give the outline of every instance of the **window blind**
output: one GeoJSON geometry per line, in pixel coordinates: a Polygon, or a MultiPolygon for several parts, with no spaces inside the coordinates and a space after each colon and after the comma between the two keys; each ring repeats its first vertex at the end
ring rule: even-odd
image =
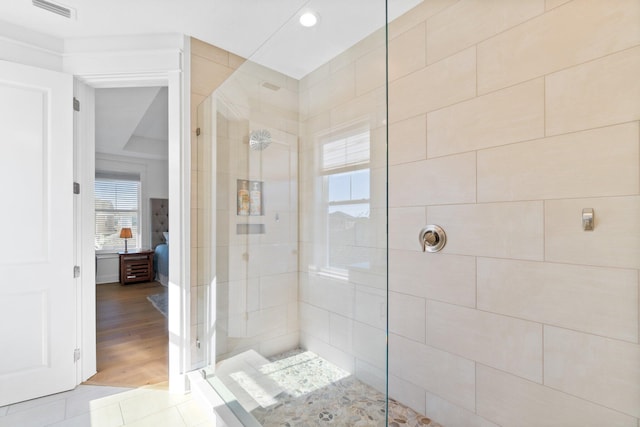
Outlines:
{"type": "Polygon", "coordinates": [[[128,242],[128,246],[132,248],[140,248],[140,176],[130,175],[97,173],[95,181],[95,250],[112,250],[117,251],[124,250],[124,239],[120,238],[120,231],[124,226],[132,229],[132,237],[128,242]]]}
{"type": "Polygon", "coordinates": [[[370,145],[369,130],[360,132],[326,142],[322,146],[322,167],[325,172],[345,168],[355,167],[361,165],[368,165],[370,158],[370,145]]]}

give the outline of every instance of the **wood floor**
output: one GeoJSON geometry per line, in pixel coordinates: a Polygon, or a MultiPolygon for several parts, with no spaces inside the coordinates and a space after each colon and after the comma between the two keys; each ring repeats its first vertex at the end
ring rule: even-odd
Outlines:
{"type": "Polygon", "coordinates": [[[136,387],[168,381],[168,344],[167,319],[145,298],[149,295],[166,292],[166,288],[157,282],[149,282],[123,286],[118,283],[97,285],[96,293],[97,337],[97,373],[84,384],[136,387]]]}

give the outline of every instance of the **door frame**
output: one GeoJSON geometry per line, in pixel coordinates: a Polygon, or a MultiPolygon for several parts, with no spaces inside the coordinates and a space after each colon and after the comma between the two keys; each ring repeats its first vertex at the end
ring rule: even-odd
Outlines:
{"type": "Polygon", "coordinates": [[[63,56],[63,71],[72,74],[76,80],[77,96],[85,98],[86,108],[81,108],[76,126],[77,134],[86,139],[77,146],[82,147],[74,156],[80,185],[85,191],[81,192],[78,212],[82,225],[76,225],[80,231],[76,244],[82,254],[81,291],[76,303],[79,322],[78,341],[82,353],[77,382],[80,383],[96,373],[95,252],[93,245],[93,188],[95,176],[94,102],[93,89],[152,86],[168,86],[169,111],[168,149],[169,205],[170,212],[169,225],[172,235],[169,251],[169,304],[168,323],[169,345],[169,387],[171,391],[184,392],[189,388],[186,373],[191,369],[191,333],[190,250],[191,170],[190,127],[190,37],[178,34],[108,37],[65,40],[65,52],[63,56]]]}

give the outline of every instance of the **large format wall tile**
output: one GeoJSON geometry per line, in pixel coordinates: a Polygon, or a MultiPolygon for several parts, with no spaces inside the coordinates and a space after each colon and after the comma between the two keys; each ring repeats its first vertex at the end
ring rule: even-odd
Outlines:
{"type": "Polygon", "coordinates": [[[389,83],[389,114],[390,124],[474,97],[476,93],[476,48],[470,48],[437,63],[426,67],[389,83]]]}
{"type": "Polygon", "coordinates": [[[640,268],[640,196],[632,197],[616,197],[585,199],[554,200],[545,202],[545,257],[546,261],[628,268],[640,268]],[[595,230],[587,232],[583,231],[581,224],[582,208],[594,208],[595,230]]]}
{"type": "Polygon", "coordinates": [[[389,253],[389,286],[391,290],[401,293],[429,299],[453,303],[475,308],[476,296],[475,276],[476,272],[475,258],[468,256],[437,254],[391,249],[389,253]]]}
{"type": "Polygon", "coordinates": [[[572,0],[546,0],[545,3],[545,10],[550,10],[570,1],[572,0]]]}
{"type": "Polygon", "coordinates": [[[398,401],[412,408],[422,414],[426,414],[425,407],[425,390],[422,388],[412,383],[392,375],[388,375],[389,397],[398,401]]]}
{"type": "Polygon", "coordinates": [[[451,156],[430,160],[421,161],[392,166],[389,169],[389,207],[416,206],[435,204],[468,203],[475,203],[476,187],[476,153],[466,153],[459,155],[451,156]]]}
{"type": "Polygon", "coordinates": [[[543,254],[543,202],[512,202],[469,205],[427,206],[427,221],[431,224],[438,224],[444,229],[447,236],[447,241],[442,253],[536,260],[542,260],[543,254]]]}
{"type": "Polygon", "coordinates": [[[421,342],[425,342],[425,321],[426,317],[425,310],[425,300],[422,298],[389,291],[388,296],[389,324],[389,332],[406,337],[415,341],[421,342]]]}
{"type": "Polygon", "coordinates": [[[502,88],[569,67],[636,45],[640,42],[640,3],[635,0],[604,1],[600,0],[574,0],[498,35],[478,45],[478,90],[480,94],[502,88]]]}
{"type": "Polygon", "coordinates": [[[389,165],[393,165],[421,160],[425,160],[427,155],[426,124],[426,115],[422,114],[390,125],[388,130],[389,134],[389,148],[388,159],[389,165]]]}
{"type": "Polygon", "coordinates": [[[544,357],[545,363],[544,380],[546,385],[640,418],[640,345],[618,341],[606,338],[545,326],[544,337],[544,357]]]}
{"type": "Polygon", "coordinates": [[[473,412],[453,404],[446,400],[427,392],[426,395],[426,410],[425,414],[447,427],[498,427],[497,425],[477,415],[473,412]]]}
{"type": "Polygon", "coordinates": [[[376,328],[366,324],[354,321],[353,326],[353,355],[357,358],[365,361],[380,369],[384,369],[387,362],[386,354],[387,336],[385,330],[376,328]]]}
{"type": "Polygon", "coordinates": [[[389,80],[393,81],[398,78],[425,67],[426,63],[425,30],[425,24],[422,23],[389,41],[389,47],[388,51],[389,55],[388,61],[389,73],[389,80]]]}
{"type": "Polygon", "coordinates": [[[389,368],[396,376],[444,398],[455,404],[470,410],[475,410],[475,366],[474,362],[414,341],[392,334],[389,338],[389,368]]]}
{"type": "Polygon", "coordinates": [[[542,325],[536,323],[443,303],[427,301],[427,344],[446,351],[517,375],[542,384],[542,325]]]}
{"type": "Polygon", "coordinates": [[[638,275],[636,270],[613,269],[585,266],[482,258],[477,259],[477,297],[478,309],[543,323],[635,342],[638,338],[638,275]]]}
{"type": "Polygon", "coordinates": [[[419,232],[426,224],[426,211],[424,207],[408,207],[404,208],[389,208],[388,212],[389,230],[389,241],[388,245],[390,249],[402,249],[416,251],[421,251],[421,246],[418,237],[419,232]]]}
{"type": "MultiPolygon", "coordinates": [[[[478,198],[479,202],[587,197],[636,194],[639,190],[639,165],[638,122],[553,137],[481,151],[478,152],[478,198]]],[[[640,105],[640,94],[637,103],[640,105]]]]}
{"type": "MultiPolygon", "coordinates": [[[[551,135],[636,120],[640,119],[640,60],[640,47],[636,47],[584,64],[546,76],[546,127],[547,135],[551,135]]],[[[640,27],[636,22],[635,28],[640,27]]]]}
{"type": "Polygon", "coordinates": [[[232,74],[234,70],[225,65],[214,62],[204,57],[193,55],[191,58],[191,75],[193,76],[191,80],[191,89],[193,93],[207,97],[218,87],[232,74]]]}
{"type": "Polygon", "coordinates": [[[386,290],[362,286],[357,286],[355,292],[355,298],[354,319],[362,323],[384,330],[387,325],[387,294],[386,290]]]}
{"type": "Polygon", "coordinates": [[[377,88],[384,87],[386,78],[386,57],[385,46],[382,46],[360,58],[355,61],[355,75],[356,95],[359,96],[377,88]]]}
{"type": "Polygon", "coordinates": [[[427,55],[428,63],[432,63],[477,43],[544,12],[544,0],[510,1],[498,1],[472,0],[459,2],[428,20],[427,31],[427,55]]]}
{"type": "Polygon", "coordinates": [[[308,94],[309,98],[309,115],[314,116],[323,112],[335,106],[348,101],[354,98],[356,93],[355,80],[355,65],[352,64],[343,68],[317,84],[309,88],[308,94]]]}
{"type": "Polygon", "coordinates": [[[544,79],[537,79],[520,85],[466,101],[427,114],[427,122],[428,158],[485,148],[538,138],[544,136],[544,79]]]}
{"type": "Polygon", "coordinates": [[[299,302],[300,318],[300,330],[327,343],[330,341],[330,312],[307,303],[299,302]]]}
{"type": "Polygon", "coordinates": [[[570,395],[482,365],[478,365],[476,374],[477,382],[477,414],[498,424],[505,427],[538,427],[542,425],[558,427],[574,426],[589,427],[637,427],[637,420],[621,413],[586,401],[570,395]]]}
{"type": "Polygon", "coordinates": [[[422,1],[415,7],[396,19],[389,23],[388,32],[389,30],[389,38],[392,39],[397,37],[412,28],[424,22],[430,17],[440,12],[460,0],[432,0],[427,2],[422,1]]]}

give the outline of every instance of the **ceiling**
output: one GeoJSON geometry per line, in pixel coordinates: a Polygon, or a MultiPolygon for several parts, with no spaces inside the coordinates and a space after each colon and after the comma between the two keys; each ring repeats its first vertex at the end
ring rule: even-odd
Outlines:
{"type": "MultiPolygon", "coordinates": [[[[110,0],[106,1],[86,0],[50,0],[76,10],[75,19],[68,19],[34,7],[31,0],[2,0],[0,4],[0,19],[33,30],[62,39],[67,38],[156,33],[182,33],[192,36],[298,79],[307,74],[382,26],[385,20],[384,0],[110,0]],[[299,25],[298,18],[305,10],[314,10],[319,16],[318,25],[309,29],[299,25]]],[[[389,18],[393,19],[423,0],[388,0],[389,18]]]]}
{"type": "MultiPolygon", "coordinates": [[[[385,21],[385,0],[110,0],[106,1],[86,0],[49,0],[74,10],[75,17],[68,19],[34,7],[31,0],[0,0],[0,26],[3,21],[60,39],[162,33],[180,33],[192,36],[297,79],[303,77],[381,27],[385,21]],[[298,21],[299,16],[306,11],[314,11],[319,17],[318,25],[312,28],[303,28],[298,21]]],[[[125,89],[100,89],[96,91],[96,152],[153,159],[167,159],[167,88],[129,88],[125,89]]],[[[423,0],[388,0],[389,21],[418,4],[423,0]]]]}
{"type": "Polygon", "coordinates": [[[166,160],[168,156],[168,96],[166,87],[141,87],[133,88],[95,89],[95,133],[96,153],[160,160],[166,160]]]}

